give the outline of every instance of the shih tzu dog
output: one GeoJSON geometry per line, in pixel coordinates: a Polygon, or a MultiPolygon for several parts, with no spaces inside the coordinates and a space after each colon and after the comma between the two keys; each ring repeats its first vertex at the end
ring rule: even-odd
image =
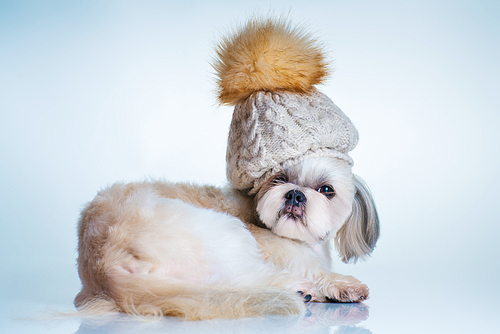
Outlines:
{"type": "Polygon", "coordinates": [[[222,189],[216,187],[164,182],[117,183],[99,192],[82,212],[78,229],[78,268],[83,287],[74,302],[78,309],[90,313],[122,312],[148,316],[172,315],[189,319],[234,318],[251,316],[300,314],[305,311],[304,301],[359,302],[368,299],[368,287],[356,279],[331,272],[331,246],[333,242],[344,262],[355,261],[373,251],[379,234],[379,222],[372,196],[363,181],[351,172],[352,160],[347,153],[357,145],[358,134],[351,122],[329,98],[314,87],[326,76],[327,70],[321,48],[304,30],[292,27],[284,20],[254,19],[218,45],[214,67],[218,75],[219,99],[222,103],[235,105],[228,141],[227,174],[230,186],[222,189]]]}

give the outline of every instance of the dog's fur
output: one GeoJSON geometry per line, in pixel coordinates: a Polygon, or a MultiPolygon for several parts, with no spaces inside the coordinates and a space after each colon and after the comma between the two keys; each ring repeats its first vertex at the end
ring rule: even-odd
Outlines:
{"type": "Polygon", "coordinates": [[[330,271],[330,245],[333,238],[344,262],[353,261],[371,252],[379,235],[378,218],[372,198],[367,188],[359,178],[351,173],[351,167],[342,160],[330,158],[308,158],[302,163],[279,174],[262,186],[255,196],[249,196],[240,191],[180,183],[149,182],[122,184],[115,184],[102,191],[83,209],[79,223],[78,267],[83,286],[75,301],[77,308],[91,312],[124,312],[141,315],[173,315],[188,319],[233,318],[274,314],[288,315],[305,312],[304,300],[321,301],[358,302],[368,298],[368,288],[353,277],[335,274],[330,271]]]}

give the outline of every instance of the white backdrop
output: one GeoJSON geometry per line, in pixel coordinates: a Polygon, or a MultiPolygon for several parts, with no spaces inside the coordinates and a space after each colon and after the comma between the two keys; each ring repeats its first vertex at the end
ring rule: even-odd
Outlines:
{"type": "MultiPolygon", "coordinates": [[[[467,312],[474,326],[490,321],[500,310],[493,300],[498,297],[499,265],[500,204],[497,195],[500,184],[500,83],[500,23],[500,3],[493,1],[292,1],[214,1],[98,1],[0,2],[0,296],[5,299],[69,306],[80,285],[76,270],[76,221],[83,204],[92,199],[98,189],[116,181],[132,181],[153,178],[223,185],[225,181],[225,146],[232,108],[216,106],[214,76],[209,64],[216,39],[253,13],[287,13],[293,22],[308,25],[323,42],[333,61],[334,74],[321,88],[352,120],[360,132],[360,144],[351,154],[355,162],[354,171],[365,179],[375,195],[381,221],[381,240],[369,261],[352,266],[336,265],[340,272],[355,274],[371,286],[371,330],[384,327],[377,320],[376,300],[404,304],[411,312],[422,315],[423,321],[436,317],[451,320],[462,303],[481,305],[481,311],[467,312]],[[444,303],[449,316],[439,316],[415,302],[444,303]]],[[[395,329],[407,328],[393,320],[395,329]]]]}

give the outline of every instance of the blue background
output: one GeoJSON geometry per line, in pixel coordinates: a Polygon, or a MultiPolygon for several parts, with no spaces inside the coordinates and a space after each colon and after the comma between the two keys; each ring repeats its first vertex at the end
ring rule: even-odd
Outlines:
{"type": "MultiPolygon", "coordinates": [[[[489,330],[498,311],[500,209],[498,191],[500,184],[500,82],[500,1],[346,1],[241,1],[0,1],[0,297],[6,306],[22,303],[69,308],[80,286],[76,268],[76,224],[81,207],[95,196],[97,190],[116,181],[134,181],[149,178],[225,185],[225,151],[232,108],[216,106],[214,75],[209,64],[217,38],[253,14],[284,13],[296,23],[306,25],[322,40],[332,62],[333,74],[321,88],[352,120],[360,132],[360,144],[351,154],[355,161],[354,172],[362,176],[371,188],[379,209],[383,234],[370,260],[353,266],[336,263],[338,271],[355,275],[371,286],[371,313],[364,326],[376,333],[460,330],[489,330]]],[[[6,315],[0,324],[7,331],[13,328],[6,315]]]]}

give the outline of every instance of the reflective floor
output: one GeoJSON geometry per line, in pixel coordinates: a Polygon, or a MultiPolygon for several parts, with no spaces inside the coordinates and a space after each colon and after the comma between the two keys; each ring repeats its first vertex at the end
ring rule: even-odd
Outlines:
{"type": "Polygon", "coordinates": [[[307,303],[308,311],[304,316],[255,318],[251,319],[199,321],[184,322],[174,318],[167,318],[154,322],[145,322],[130,316],[123,315],[93,319],[85,319],[78,316],[66,314],[62,316],[60,312],[74,312],[72,301],[81,286],[75,274],[65,277],[56,277],[52,280],[42,280],[41,275],[20,277],[12,290],[0,289],[0,334],[38,333],[79,333],[153,334],[160,333],[271,333],[388,334],[394,333],[413,334],[451,333],[455,334],[468,333],[500,333],[498,317],[500,310],[496,275],[486,275],[488,268],[480,267],[463,267],[467,270],[445,266],[440,268],[427,266],[422,271],[422,266],[387,267],[367,261],[354,265],[337,266],[339,271],[361,278],[370,288],[370,298],[362,304],[307,303]]]}
{"type": "Polygon", "coordinates": [[[170,318],[152,322],[145,322],[125,315],[113,316],[96,319],[83,319],[79,317],[67,316],[69,317],[60,316],[46,308],[43,314],[36,312],[38,319],[29,318],[37,308],[44,309],[39,305],[10,302],[10,314],[5,308],[9,303],[7,302],[2,309],[2,318],[1,333],[76,333],[80,334],[103,333],[137,334],[142,333],[305,333],[372,333],[362,324],[369,318],[369,306],[362,304],[339,304],[309,303],[306,316],[282,317],[273,317],[233,320],[189,321],[185,322],[170,318]]]}
{"type": "Polygon", "coordinates": [[[80,334],[101,333],[198,333],[204,332],[217,333],[300,333],[306,332],[325,333],[337,333],[334,331],[339,329],[340,333],[364,333],[358,331],[363,327],[358,327],[359,323],[366,319],[368,315],[368,308],[362,305],[318,304],[311,304],[308,313],[305,317],[274,317],[237,320],[223,320],[199,322],[183,322],[169,319],[156,323],[139,323],[122,316],[109,323],[101,323],[94,321],[83,321],[76,332],[80,334]]]}
{"type": "Polygon", "coordinates": [[[419,303],[417,298],[415,303],[375,303],[368,301],[364,304],[341,304],[309,303],[306,316],[284,317],[273,317],[233,320],[191,321],[185,322],[170,318],[154,322],[145,322],[126,315],[104,317],[99,319],[85,319],[74,316],[59,316],[55,310],[69,310],[71,305],[54,305],[50,306],[18,301],[3,301],[0,308],[0,333],[76,333],[80,334],[107,333],[133,334],[148,333],[317,333],[353,334],[390,333],[498,333],[493,308],[480,304],[472,305],[465,302],[463,305],[426,302],[419,303]]]}

